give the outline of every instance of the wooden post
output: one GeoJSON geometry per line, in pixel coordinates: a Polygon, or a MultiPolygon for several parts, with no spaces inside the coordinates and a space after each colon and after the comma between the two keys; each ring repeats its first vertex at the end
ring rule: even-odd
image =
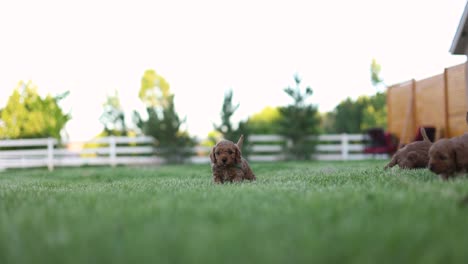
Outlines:
{"type": "Polygon", "coordinates": [[[448,71],[446,67],[444,70],[444,88],[443,86],[444,92],[444,125],[445,137],[449,138],[451,137],[451,133],[449,123],[449,100],[448,95],[449,97],[448,90],[448,71]]]}
{"type": "MultiPolygon", "coordinates": [[[[415,99],[415,94],[416,82],[413,78],[411,82],[412,83],[410,97],[408,101],[407,110],[405,116],[405,122],[403,127],[399,144],[398,148],[401,148],[404,142],[405,143],[406,142],[407,134],[408,127],[412,127],[412,123],[410,126],[410,122],[414,123],[416,119],[416,115],[414,109],[416,100],[415,99]]],[[[409,137],[408,139],[408,144],[409,142],[409,137]]]]}
{"type": "Polygon", "coordinates": [[[348,160],[349,156],[349,146],[348,135],[346,133],[342,133],[341,136],[341,150],[342,160],[348,160]]]}
{"type": "Polygon", "coordinates": [[[411,96],[412,100],[411,105],[411,116],[412,120],[411,125],[412,130],[410,130],[408,141],[408,143],[411,143],[412,139],[412,135],[413,136],[415,131],[419,124],[417,124],[417,120],[416,101],[416,89],[417,83],[415,79],[413,79],[412,82],[412,87],[411,96]]]}
{"type": "Polygon", "coordinates": [[[112,137],[109,137],[109,143],[110,153],[109,151],[110,165],[113,167],[117,166],[116,165],[116,141],[114,136],[110,136],[112,137]]]}
{"type": "Polygon", "coordinates": [[[465,72],[464,76],[465,80],[465,98],[466,98],[465,100],[467,113],[466,116],[466,121],[468,124],[468,63],[465,63],[465,72]]]}
{"type": "Polygon", "coordinates": [[[392,87],[388,87],[386,93],[387,114],[387,130],[389,131],[393,131],[392,116],[392,109],[393,111],[391,104],[392,104],[391,97],[391,91],[393,90],[392,87]]]}
{"type": "Polygon", "coordinates": [[[54,167],[54,152],[53,154],[54,148],[54,139],[49,137],[47,140],[47,163],[48,169],[49,171],[53,171],[54,167]]]}

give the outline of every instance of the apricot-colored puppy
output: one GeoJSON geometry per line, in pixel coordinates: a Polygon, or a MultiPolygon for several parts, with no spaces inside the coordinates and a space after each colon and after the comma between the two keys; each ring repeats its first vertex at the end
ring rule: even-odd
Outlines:
{"type": "Polygon", "coordinates": [[[236,145],[232,141],[226,140],[222,140],[215,145],[210,153],[211,165],[213,176],[213,181],[216,183],[233,182],[237,182],[241,181],[245,179],[250,180],[255,180],[256,178],[251,169],[247,161],[241,155],[241,150],[243,142],[243,135],[242,134],[236,145]]]}

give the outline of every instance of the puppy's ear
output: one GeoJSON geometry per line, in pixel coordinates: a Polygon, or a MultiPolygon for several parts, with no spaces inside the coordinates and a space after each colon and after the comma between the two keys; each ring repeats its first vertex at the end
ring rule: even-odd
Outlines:
{"type": "Polygon", "coordinates": [[[241,152],[240,150],[236,145],[235,150],[235,163],[237,164],[241,163],[241,152]]]}
{"type": "Polygon", "coordinates": [[[239,139],[237,143],[236,144],[240,151],[242,149],[243,145],[244,138],[243,134],[242,134],[239,139]]]}
{"type": "Polygon", "coordinates": [[[210,158],[212,163],[216,163],[217,162],[216,159],[215,151],[215,147],[213,147],[211,152],[210,153],[210,158]]]}

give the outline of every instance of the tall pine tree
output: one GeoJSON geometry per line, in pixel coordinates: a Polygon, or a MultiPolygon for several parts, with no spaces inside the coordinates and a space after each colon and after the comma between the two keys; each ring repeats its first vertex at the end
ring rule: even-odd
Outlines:
{"type": "Polygon", "coordinates": [[[230,90],[225,94],[224,98],[221,112],[220,113],[221,121],[220,125],[213,124],[215,130],[222,134],[223,138],[236,142],[242,134],[244,137],[244,142],[242,151],[244,156],[247,156],[249,152],[248,141],[248,135],[249,133],[246,122],[242,121],[239,122],[236,128],[232,122],[231,118],[239,107],[239,103],[234,105],[233,100],[233,92],[234,91],[230,90]]]}
{"type": "Polygon", "coordinates": [[[281,117],[279,121],[280,133],[289,141],[285,148],[288,159],[303,160],[307,160],[311,158],[311,154],[315,151],[315,141],[309,137],[318,134],[320,124],[320,120],[317,107],[307,102],[308,98],[312,96],[313,92],[310,87],[306,87],[303,92],[300,86],[301,82],[300,76],[294,75],[295,87],[288,87],[284,89],[285,93],[293,99],[293,103],[287,106],[280,108],[281,117]]]}

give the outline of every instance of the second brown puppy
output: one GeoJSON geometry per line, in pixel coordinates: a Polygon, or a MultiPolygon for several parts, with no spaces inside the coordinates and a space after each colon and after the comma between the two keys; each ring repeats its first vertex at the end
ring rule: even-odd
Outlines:
{"type": "Polygon", "coordinates": [[[433,172],[441,176],[442,179],[447,180],[448,178],[456,176],[459,173],[463,173],[468,171],[468,134],[463,134],[465,135],[448,139],[441,139],[434,143],[429,152],[429,169],[433,172]]]}
{"type": "Polygon", "coordinates": [[[418,141],[410,143],[405,146],[397,151],[393,156],[391,160],[383,169],[387,169],[397,165],[401,168],[405,169],[426,168],[429,162],[429,157],[428,152],[432,145],[432,143],[427,136],[425,129],[421,126],[420,131],[423,137],[423,141],[418,141]]]}

